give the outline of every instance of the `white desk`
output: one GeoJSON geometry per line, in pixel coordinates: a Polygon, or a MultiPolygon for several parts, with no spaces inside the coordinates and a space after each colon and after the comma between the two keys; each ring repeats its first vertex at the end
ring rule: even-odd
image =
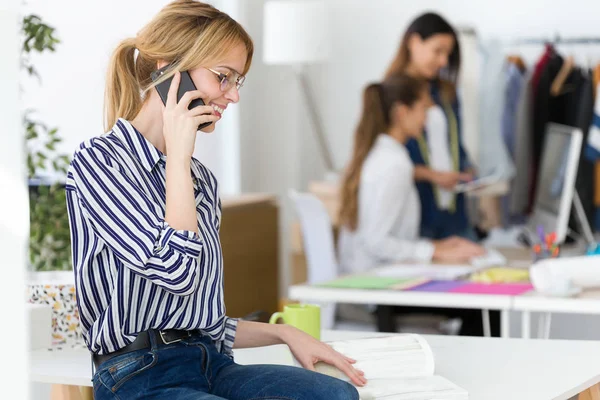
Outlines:
{"type": "Polygon", "coordinates": [[[513,310],[522,312],[522,338],[530,338],[530,328],[531,312],[539,312],[546,313],[543,317],[540,323],[543,332],[542,337],[548,338],[550,333],[550,313],[557,313],[600,315],[600,290],[588,290],[575,297],[569,298],[552,297],[533,292],[514,297],[512,307],[513,310]]]}
{"type": "MultiPolygon", "coordinates": [[[[535,340],[438,336],[425,335],[433,350],[436,362],[436,374],[442,375],[468,391],[470,400],[565,400],[600,383],[600,346],[597,342],[579,341],[543,341],[535,340]]],[[[30,353],[30,381],[87,386],[91,386],[91,368],[89,354],[84,350],[66,350],[58,351],[38,350],[30,353]]],[[[242,364],[267,363],[293,365],[294,361],[287,347],[282,345],[263,348],[235,350],[236,361],[242,364]]],[[[382,334],[354,332],[327,331],[322,333],[325,341],[352,339],[382,334]]]]}
{"type": "Polygon", "coordinates": [[[290,299],[306,302],[329,303],[370,304],[387,305],[456,308],[492,310],[499,310],[501,314],[501,336],[505,338],[509,337],[510,327],[509,313],[512,307],[512,296],[506,295],[485,295],[453,293],[416,292],[393,290],[374,290],[329,288],[306,285],[294,285],[289,288],[288,295],[290,299]]]}

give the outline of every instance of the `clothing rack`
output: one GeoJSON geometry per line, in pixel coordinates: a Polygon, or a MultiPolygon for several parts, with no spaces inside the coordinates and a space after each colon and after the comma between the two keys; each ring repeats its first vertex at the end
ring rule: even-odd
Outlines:
{"type": "Polygon", "coordinates": [[[600,37],[562,37],[559,35],[557,35],[552,39],[536,37],[526,37],[514,39],[508,42],[509,44],[516,45],[543,44],[552,44],[556,45],[563,44],[600,44],[600,37]]]}

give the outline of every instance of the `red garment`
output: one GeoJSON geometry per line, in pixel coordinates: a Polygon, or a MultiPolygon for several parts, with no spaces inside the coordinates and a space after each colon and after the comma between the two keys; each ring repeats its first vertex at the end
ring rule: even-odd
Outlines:
{"type": "MultiPolygon", "coordinates": [[[[543,72],[555,51],[552,45],[546,44],[544,52],[538,61],[535,65],[530,82],[532,86],[531,95],[531,100],[532,104],[535,104],[536,97],[541,76],[543,72]]],[[[533,158],[531,158],[532,167],[530,171],[529,179],[530,185],[528,206],[526,211],[529,215],[533,209],[535,198],[536,181],[538,172],[538,169],[534,162],[533,158]]]]}
{"type": "Polygon", "coordinates": [[[552,45],[546,44],[544,52],[534,67],[534,71],[531,78],[532,91],[534,98],[537,91],[538,85],[543,71],[551,57],[554,53],[554,49],[552,45]]]}

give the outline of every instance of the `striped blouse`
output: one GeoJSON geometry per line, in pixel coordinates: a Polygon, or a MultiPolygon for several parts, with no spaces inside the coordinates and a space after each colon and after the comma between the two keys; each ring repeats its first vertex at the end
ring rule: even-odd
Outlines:
{"type": "Polygon", "coordinates": [[[219,236],[221,208],[215,176],[195,158],[190,165],[194,186],[199,233],[173,229],[164,220],[166,196],[166,157],[140,134],[128,121],[120,118],[110,132],[82,143],[75,153],[68,172],[66,188],[77,299],[84,339],[91,352],[101,354],[115,351],[132,342],[139,332],[149,329],[199,329],[214,340],[221,352],[231,356],[237,321],[226,316],[223,295],[223,262],[219,236]]]}

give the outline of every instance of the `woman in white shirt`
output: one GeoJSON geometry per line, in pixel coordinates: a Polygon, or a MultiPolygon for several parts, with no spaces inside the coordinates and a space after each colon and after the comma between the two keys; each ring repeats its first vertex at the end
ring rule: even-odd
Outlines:
{"type": "Polygon", "coordinates": [[[413,138],[417,138],[422,134],[428,109],[431,104],[427,82],[406,76],[398,76],[377,84],[371,84],[365,89],[363,113],[356,131],[353,155],[343,180],[340,219],[342,227],[340,239],[340,262],[344,272],[359,272],[385,263],[406,261],[458,263],[465,262],[484,253],[483,248],[465,239],[454,237],[437,241],[419,239],[421,209],[419,197],[413,178],[413,164],[404,143],[413,138]]]}
{"type": "MultiPolygon", "coordinates": [[[[387,78],[383,83],[369,85],[365,90],[362,116],[356,130],[353,154],[344,178],[341,195],[340,221],[341,227],[339,249],[341,267],[344,273],[356,273],[387,263],[411,261],[421,263],[435,261],[443,263],[463,263],[484,254],[484,248],[463,238],[453,237],[437,241],[419,238],[421,207],[413,176],[414,166],[405,145],[408,140],[418,138],[422,135],[428,109],[432,104],[427,81],[403,75],[387,78]]],[[[399,314],[418,313],[429,313],[462,319],[460,335],[482,336],[482,318],[480,310],[463,310],[410,307],[396,307],[378,306],[377,311],[378,327],[380,331],[396,331],[394,316],[399,314]]]]}

